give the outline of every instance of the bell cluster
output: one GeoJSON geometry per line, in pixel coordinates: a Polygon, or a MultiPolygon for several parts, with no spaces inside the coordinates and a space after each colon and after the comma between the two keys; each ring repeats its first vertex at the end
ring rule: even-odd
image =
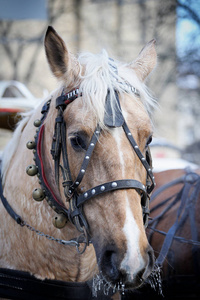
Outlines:
{"type": "MultiPolygon", "coordinates": [[[[35,188],[33,191],[32,196],[34,200],[39,202],[46,198],[47,202],[53,210],[57,212],[57,213],[53,218],[52,220],[53,224],[55,227],[60,229],[64,227],[65,226],[67,221],[67,217],[62,213],[58,213],[58,210],[54,204],[53,206],[53,202],[49,200],[47,196],[45,194],[45,190],[41,188],[35,188]]],[[[36,130],[36,135],[34,136],[35,140],[35,141],[28,141],[26,145],[26,146],[28,149],[33,151],[34,157],[33,159],[35,162],[36,158],[35,156],[36,152],[36,148],[37,142],[36,144],[37,134],[39,131],[39,127],[41,126],[42,122],[42,121],[38,119],[34,121],[34,125],[37,129],[36,130]]],[[[30,176],[37,176],[39,179],[39,184],[41,185],[40,175],[39,173],[38,166],[34,164],[30,164],[26,169],[26,173],[30,176]]]]}

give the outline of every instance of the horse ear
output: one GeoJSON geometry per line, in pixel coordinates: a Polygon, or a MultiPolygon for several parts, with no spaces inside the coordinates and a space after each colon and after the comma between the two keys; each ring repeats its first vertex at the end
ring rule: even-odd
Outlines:
{"type": "Polygon", "coordinates": [[[44,46],[45,44],[45,50],[48,62],[53,73],[58,79],[65,79],[69,73],[73,72],[73,69],[75,72],[75,68],[73,68],[73,64],[74,66],[75,64],[77,68],[77,62],[72,54],[70,54],[63,40],[58,34],[52,26],[49,26],[46,32],[44,46]]]}
{"type": "Polygon", "coordinates": [[[157,40],[153,39],[142,49],[137,58],[137,59],[130,64],[130,67],[134,69],[137,75],[141,81],[144,81],[147,77],[152,71],[155,67],[157,63],[157,55],[155,47],[156,41],[157,40]]]}

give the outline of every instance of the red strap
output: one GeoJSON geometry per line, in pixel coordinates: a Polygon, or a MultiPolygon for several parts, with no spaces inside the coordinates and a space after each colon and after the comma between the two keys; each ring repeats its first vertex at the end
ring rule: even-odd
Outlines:
{"type": "Polygon", "coordinates": [[[65,206],[56,198],[56,197],[54,193],[47,180],[44,169],[44,165],[43,164],[41,152],[42,148],[42,140],[44,129],[44,123],[41,127],[38,138],[37,149],[38,159],[39,157],[41,167],[42,175],[43,180],[47,188],[48,188],[52,195],[54,199],[57,203],[63,207],[65,206]]]}

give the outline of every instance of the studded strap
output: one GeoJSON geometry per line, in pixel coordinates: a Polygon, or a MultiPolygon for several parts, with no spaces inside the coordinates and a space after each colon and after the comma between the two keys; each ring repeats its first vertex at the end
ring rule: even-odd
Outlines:
{"type": "Polygon", "coordinates": [[[146,169],[148,176],[151,180],[151,185],[149,186],[147,186],[147,192],[149,195],[152,191],[155,185],[154,177],[153,174],[151,166],[149,165],[146,159],[143,155],[139,148],[130,131],[128,127],[126,122],[124,122],[124,124],[122,126],[126,135],[134,150],[141,162],[145,169],[146,169]]]}
{"type": "Polygon", "coordinates": [[[83,178],[88,165],[94,149],[99,137],[101,130],[99,124],[98,124],[91,139],[90,143],[87,150],[82,164],[78,175],[73,183],[69,189],[69,193],[73,194],[74,190],[79,186],[83,178]]]}
{"type": "Polygon", "coordinates": [[[85,203],[86,201],[103,193],[121,189],[135,189],[140,193],[142,193],[145,197],[146,193],[146,189],[144,185],[140,182],[136,180],[128,179],[124,180],[120,180],[109,182],[99,185],[94,188],[88,190],[84,193],[78,196],[77,199],[77,207],[79,207],[85,203]]]}

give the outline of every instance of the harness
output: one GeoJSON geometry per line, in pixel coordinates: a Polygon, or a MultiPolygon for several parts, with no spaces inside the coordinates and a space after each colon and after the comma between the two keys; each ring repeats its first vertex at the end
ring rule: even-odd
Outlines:
{"type": "Polygon", "coordinates": [[[171,196],[155,206],[151,210],[151,212],[155,211],[161,207],[165,205],[165,209],[162,210],[162,212],[149,222],[148,228],[151,230],[148,238],[150,243],[152,238],[153,233],[156,232],[165,236],[165,240],[164,241],[158,257],[156,261],[156,264],[161,267],[163,264],[167,256],[169,261],[171,261],[171,265],[173,265],[173,259],[169,257],[170,255],[170,250],[173,240],[192,245],[192,249],[194,261],[194,266],[195,274],[198,274],[200,267],[197,248],[200,246],[200,242],[198,240],[198,232],[197,225],[195,222],[195,210],[196,202],[198,198],[200,190],[200,176],[196,173],[192,172],[190,169],[186,169],[186,174],[162,186],[156,190],[153,194],[151,198],[151,203],[163,192],[169,188],[174,186],[178,184],[183,184],[183,186],[179,192],[171,196]],[[177,213],[175,222],[167,232],[162,231],[155,228],[169,210],[178,203],[180,203],[177,213]],[[184,225],[187,219],[190,221],[190,228],[192,239],[186,239],[182,237],[176,235],[177,231],[184,225]]]}
{"type": "MultiPolygon", "coordinates": [[[[48,182],[45,174],[42,156],[42,152],[43,136],[45,128],[44,121],[47,117],[51,102],[51,100],[47,101],[42,108],[41,112],[42,116],[40,120],[35,120],[34,125],[36,128],[35,140],[27,142],[27,148],[33,151],[35,164],[29,165],[26,170],[27,174],[31,176],[37,175],[39,183],[41,187],[35,188],[32,195],[34,200],[39,201],[45,199],[50,206],[57,214],[54,219],[54,225],[58,228],[63,228],[68,220],[72,222],[81,234],[78,238],[69,241],[59,240],[54,238],[35,229],[24,221],[20,216],[15,213],[3,195],[3,191],[1,191],[1,198],[4,205],[8,212],[15,221],[22,226],[26,225],[31,230],[50,239],[65,245],[72,245],[77,247],[78,252],[83,253],[91,241],[89,235],[89,226],[83,212],[83,205],[89,200],[96,196],[116,190],[127,189],[135,189],[141,196],[141,203],[143,214],[144,226],[147,228],[149,212],[149,196],[155,185],[154,178],[151,166],[151,157],[149,147],[146,152],[146,157],[144,157],[133,137],[123,116],[120,105],[118,94],[115,90],[115,117],[113,117],[110,100],[110,92],[108,91],[105,104],[105,116],[104,121],[105,125],[111,128],[118,127],[122,127],[133,149],[146,170],[147,174],[146,186],[134,179],[126,179],[107,182],[92,188],[81,194],[79,194],[77,190],[85,174],[93,152],[98,141],[101,131],[100,125],[98,124],[93,134],[81,166],[79,173],[73,182],[72,179],[68,159],[66,141],[66,125],[63,116],[63,112],[69,104],[79,97],[79,91],[77,88],[68,93],[63,92],[56,100],[57,116],[55,120],[55,127],[51,150],[52,157],[54,161],[55,171],[55,177],[56,183],[59,189],[59,168],[62,170],[64,194],[69,205],[69,209],[67,209],[61,199],[57,199],[55,194],[48,182]],[[82,250],[79,249],[81,243],[85,244],[82,250]],[[62,166],[61,163],[61,155],[62,157],[62,166]]],[[[134,93],[138,96],[139,92],[133,88],[134,93]]]]}
{"type": "Polygon", "coordinates": [[[95,300],[99,299],[104,300],[111,300],[111,291],[105,294],[104,291],[98,290],[98,297],[94,296],[91,286],[93,282],[67,282],[56,280],[51,280],[47,279],[43,280],[38,279],[34,276],[26,272],[8,269],[0,269],[0,297],[2,298],[20,300],[79,300],[95,300]]]}
{"type": "Polygon", "coordinates": [[[55,170],[55,180],[59,189],[59,168],[62,170],[64,194],[69,205],[68,211],[63,203],[57,199],[47,181],[42,160],[42,140],[45,126],[44,123],[48,113],[50,105],[50,100],[45,104],[41,112],[43,116],[40,120],[35,121],[36,130],[35,141],[28,142],[27,147],[33,149],[35,165],[30,165],[27,169],[27,173],[32,176],[37,174],[41,188],[33,190],[33,198],[40,201],[46,198],[47,202],[58,215],[55,217],[64,220],[54,226],[61,228],[67,220],[70,220],[81,234],[81,239],[85,244],[84,251],[89,242],[89,227],[83,212],[83,205],[89,200],[101,194],[121,189],[134,189],[141,194],[141,202],[143,213],[144,224],[146,228],[148,223],[149,207],[149,195],[155,186],[152,170],[150,164],[150,153],[148,148],[145,158],[139,149],[125,121],[121,111],[119,100],[117,91],[114,96],[116,100],[115,107],[115,118],[113,118],[110,101],[110,95],[109,90],[106,99],[106,110],[104,121],[105,125],[111,128],[122,126],[125,133],[136,154],[147,172],[147,179],[146,186],[134,179],[126,179],[107,182],[92,188],[81,194],[78,193],[78,188],[83,179],[94,150],[99,138],[101,131],[100,125],[98,124],[91,139],[79,172],[75,180],[72,180],[68,159],[66,141],[66,125],[63,117],[63,113],[67,106],[79,96],[79,90],[75,89],[67,94],[62,93],[56,100],[57,116],[55,120],[55,127],[51,151],[54,162],[55,170]],[[62,165],[60,163],[62,155],[62,165]]]}
{"type": "MultiPolygon", "coordinates": [[[[115,116],[113,118],[110,101],[110,94],[108,90],[105,105],[105,116],[104,121],[105,125],[111,128],[118,127],[122,127],[134,151],[141,162],[147,173],[146,186],[134,179],[128,179],[106,182],[100,185],[94,187],[81,194],[77,190],[85,174],[93,152],[98,141],[101,131],[99,123],[94,132],[82,163],[79,173],[73,182],[69,166],[66,142],[66,125],[63,116],[63,112],[70,103],[80,96],[77,88],[68,93],[63,92],[56,100],[57,116],[55,120],[55,127],[51,150],[52,157],[54,161],[55,180],[59,190],[59,174],[60,168],[63,179],[63,188],[66,199],[69,203],[69,209],[67,209],[61,199],[57,198],[46,177],[43,161],[43,137],[45,129],[45,120],[48,114],[51,103],[51,99],[47,101],[42,108],[41,112],[42,116],[40,120],[35,120],[34,125],[36,128],[35,140],[27,142],[27,148],[33,152],[34,164],[28,166],[26,170],[27,174],[31,176],[37,176],[40,187],[35,188],[32,195],[34,200],[41,201],[45,199],[50,206],[57,214],[54,219],[54,225],[58,228],[63,228],[68,220],[74,224],[79,232],[81,233],[79,237],[68,241],[57,239],[34,228],[21,218],[12,208],[3,194],[3,189],[1,179],[0,182],[0,194],[1,200],[5,208],[10,215],[19,225],[24,226],[39,235],[64,245],[75,246],[79,253],[83,253],[90,242],[89,227],[83,211],[83,205],[89,200],[99,195],[117,190],[126,189],[135,189],[141,196],[141,204],[143,212],[143,218],[145,228],[148,224],[149,208],[149,197],[155,185],[154,178],[151,166],[151,155],[148,147],[145,158],[142,154],[129,129],[121,111],[118,94],[119,93],[115,92],[115,116]],[[80,250],[80,245],[84,246],[80,250]]],[[[27,295],[32,300],[29,286],[35,287],[33,295],[37,294],[37,299],[90,299],[91,289],[89,292],[87,283],[72,283],[55,281],[49,280],[41,281],[24,272],[5,269],[0,269],[0,295],[3,297],[10,297],[13,299],[27,299],[27,295]]],[[[137,97],[139,93],[135,88],[130,87],[137,97]]],[[[111,299],[104,294],[100,299],[111,299]]]]}

